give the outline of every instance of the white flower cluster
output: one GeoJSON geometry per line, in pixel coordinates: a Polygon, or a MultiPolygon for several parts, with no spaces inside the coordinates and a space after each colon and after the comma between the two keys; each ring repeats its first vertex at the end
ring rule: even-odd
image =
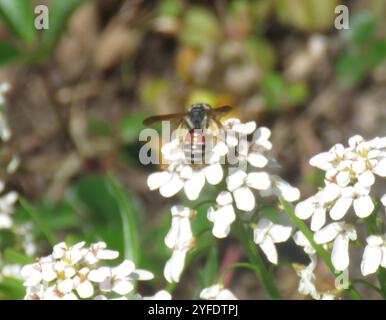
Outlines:
{"type": "Polygon", "coordinates": [[[318,257],[315,250],[305,236],[301,231],[297,231],[293,236],[293,239],[298,246],[303,248],[304,252],[308,255],[310,259],[310,263],[306,266],[299,265],[295,264],[294,267],[298,276],[300,278],[298,290],[301,294],[310,296],[316,300],[331,300],[336,299],[336,294],[325,292],[319,292],[316,287],[316,279],[315,270],[317,266],[318,257]]]}
{"type": "MultiPolygon", "coordinates": [[[[33,239],[30,224],[16,224],[13,219],[12,216],[15,210],[15,206],[18,200],[18,193],[14,191],[9,191],[5,192],[6,188],[5,181],[0,180],[0,229],[6,229],[13,233],[16,245],[27,255],[31,256],[35,253],[36,249],[33,239]]],[[[8,142],[11,137],[11,131],[8,124],[5,109],[6,100],[4,95],[10,89],[10,85],[7,83],[2,83],[0,86],[0,139],[3,143],[8,142]]],[[[18,264],[9,264],[0,258],[0,277],[4,276],[9,277],[20,278],[20,270],[22,266],[18,264]]],[[[17,170],[20,160],[18,156],[14,154],[4,170],[7,174],[12,174],[17,170]]]]}
{"type": "Polygon", "coordinates": [[[162,151],[163,159],[169,162],[167,170],[154,173],[148,177],[148,185],[151,190],[159,189],[161,195],[165,197],[172,197],[183,189],[189,200],[196,200],[199,196],[206,183],[213,185],[219,184],[224,179],[224,172],[222,164],[238,165],[239,170],[233,169],[233,173],[226,177],[229,192],[233,193],[236,203],[240,210],[249,211],[254,208],[255,200],[249,188],[264,191],[264,195],[279,194],[293,201],[299,198],[298,189],[292,188],[279,177],[262,172],[245,173],[245,165],[250,164],[255,170],[260,170],[268,165],[270,161],[265,153],[273,147],[269,141],[270,133],[269,129],[263,127],[256,129],[256,122],[241,123],[237,118],[227,119],[222,124],[223,128],[213,140],[213,147],[205,157],[208,161],[201,165],[193,165],[188,162],[184,150],[184,141],[178,137],[163,146],[162,151]],[[247,135],[253,135],[252,140],[247,140],[247,135]],[[243,201],[243,197],[248,197],[243,201]]]}
{"type": "MultiPolygon", "coordinates": [[[[244,130],[245,133],[253,135],[251,140],[233,140],[234,137],[228,138],[229,142],[237,149],[236,154],[239,166],[238,168],[231,168],[231,172],[226,178],[226,182],[227,190],[220,192],[216,200],[216,205],[208,210],[208,219],[213,222],[213,235],[218,238],[225,238],[229,233],[231,225],[236,218],[236,209],[245,212],[250,212],[255,209],[257,201],[256,192],[262,197],[265,197],[274,195],[283,197],[287,201],[295,201],[299,199],[300,194],[298,189],[293,187],[278,176],[269,173],[269,166],[276,164],[275,160],[269,157],[266,153],[273,147],[269,139],[271,133],[269,129],[264,127],[256,129],[255,121],[244,125],[250,130],[244,130]]],[[[227,123],[228,127],[240,126],[237,119],[230,119],[227,123]]]]}
{"type": "Polygon", "coordinates": [[[191,227],[191,220],[195,215],[196,211],[182,206],[173,206],[171,210],[172,216],[172,224],[170,229],[165,238],[165,242],[166,246],[173,250],[171,258],[167,262],[164,269],[164,277],[169,282],[179,282],[181,274],[184,268],[186,256],[189,250],[193,248],[195,240],[191,227]]]}
{"type": "Polygon", "coordinates": [[[21,272],[25,280],[24,284],[27,288],[25,299],[32,300],[83,299],[106,299],[111,298],[126,299],[128,294],[132,292],[134,288],[134,282],[137,280],[148,280],[153,278],[153,274],[148,271],[137,269],[132,261],[126,260],[116,267],[109,267],[102,264],[103,260],[109,260],[116,259],[119,255],[117,251],[110,250],[106,249],[106,244],[102,242],[95,243],[89,247],[85,247],[85,242],[78,243],[73,246],[68,246],[63,242],[54,246],[52,254],[46,257],[40,258],[38,262],[24,266],[21,272]]]}
{"type": "MultiPolygon", "coordinates": [[[[345,271],[349,266],[349,242],[357,240],[358,235],[354,218],[364,219],[374,214],[375,206],[371,196],[371,190],[377,179],[386,177],[386,137],[367,140],[357,135],[350,138],[346,148],[341,144],[336,144],[328,151],[317,155],[310,159],[311,165],[325,171],[325,186],[314,195],[296,205],[295,212],[298,218],[305,220],[311,218],[311,230],[315,232],[314,237],[315,242],[326,246],[332,243],[331,261],[336,271],[345,271]],[[345,221],[344,219],[350,211],[350,217],[345,221]]],[[[367,245],[364,252],[361,269],[363,275],[375,273],[380,266],[385,267],[386,263],[384,258],[385,244],[384,235],[369,235],[367,239],[367,245]]],[[[311,274],[314,269],[311,265],[302,271],[302,283],[313,278],[311,274]]],[[[310,255],[310,261],[314,261],[314,252],[304,250],[310,255]]],[[[305,246],[299,235],[296,240],[298,245],[305,246]]],[[[385,206],[386,195],[381,200],[385,206]]],[[[304,292],[311,291],[309,285],[307,290],[301,290],[304,292]]]]}
{"type": "MultiPolygon", "coordinates": [[[[252,212],[257,205],[256,192],[262,197],[273,196],[279,196],[291,202],[299,199],[300,194],[298,189],[293,187],[278,176],[269,172],[269,166],[275,166],[276,161],[266,153],[273,147],[269,140],[271,132],[266,127],[257,128],[255,122],[241,123],[239,119],[231,118],[222,123],[223,132],[218,134],[214,140],[215,144],[207,157],[208,164],[201,165],[189,164],[185,158],[183,140],[176,138],[162,148],[163,158],[169,161],[168,168],[164,171],[157,172],[150,175],[147,180],[149,188],[153,190],[159,189],[161,195],[165,197],[173,196],[183,189],[189,200],[197,200],[207,181],[210,185],[216,185],[225,180],[226,190],[219,193],[216,199],[216,204],[208,209],[207,217],[213,224],[212,234],[218,238],[224,238],[228,236],[232,224],[236,219],[237,210],[244,212],[252,212]],[[229,174],[225,175],[224,168],[229,169],[229,174]]],[[[173,250],[172,256],[166,264],[164,271],[165,278],[170,282],[178,282],[185,263],[186,254],[194,246],[194,237],[191,230],[190,221],[195,213],[192,209],[176,206],[172,208],[172,226],[165,240],[166,245],[173,250]]],[[[269,261],[276,264],[278,260],[276,248],[274,244],[288,240],[292,231],[291,227],[275,225],[267,219],[263,219],[254,227],[255,241],[262,249],[269,261]]]]}

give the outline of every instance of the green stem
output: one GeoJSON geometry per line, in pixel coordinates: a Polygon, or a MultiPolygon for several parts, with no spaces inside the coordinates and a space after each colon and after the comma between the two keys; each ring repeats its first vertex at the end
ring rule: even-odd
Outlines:
{"type": "Polygon", "coordinates": [[[256,266],[249,263],[237,262],[239,263],[236,263],[229,265],[224,269],[219,277],[219,283],[223,283],[226,276],[228,272],[232,270],[237,268],[241,268],[253,270],[253,271],[258,272],[256,266]]]}
{"type": "Polygon", "coordinates": [[[328,252],[320,245],[315,242],[313,237],[313,233],[303,221],[297,217],[291,204],[284,200],[285,199],[279,198],[280,202],[283,207],[292,220],[298,228],[305,236],[317,253],[333,274],[337,275],[338,273],[335,272],[335,269],[332,264],[328,252]]]}
{"type": "Polygon", "coordinates": [[[267,270],[261,257],[254,243],[248,234],[243,226],[239,221],[234,224],[234,229],[238,238],[244,249],[251,263],[255,266],[254,270],[257,277],[260,282],[268,293],[272,299],[283,299],[278,289],[275,284],[271,273],[267,270]]]}
{"type": "Polygon", "coordinates": [[[26,199],[22,198],[21,197],[20,202],[20,203],[22,207],[32,218],[40,230],[46,238],[50,244],[51,245],[53,246],[58,242],[54,234],[49,226],[36,210],[35,208],[30,205],[26,199]]]}
{"type": "MultiPolygon", "coordinates": [[[[337,276],[341,273],[336,271],[331,261],[329,253],[320,245],[315,242],[313,237],[313,233],[303,221],[297,217],[292,206],[293,205],[281,198],[279,198],[281,204],[287,213],[298,228],[305,236],[320,257],[329,269],[333,275],[337,276]]],[[[352,298],[356,300],[361,300],[362,298],[358,291],[355,288],[352,283],[349,283],[349,293],[352,298]]]]}

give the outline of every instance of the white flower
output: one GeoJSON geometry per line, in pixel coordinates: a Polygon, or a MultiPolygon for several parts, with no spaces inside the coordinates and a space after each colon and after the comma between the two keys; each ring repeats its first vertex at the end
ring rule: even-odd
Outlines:
{"type": "Polygon", "coordinates": [[[233,193],[234,198],[236,206],[239,210],[246,211],[250,211],[254,209],[256,204],[255,197],[253,193],[250,188],[257,190],[267,190],[271,186],[271,182],[270,177],[266,172],[252,172],[248,173],[248,174],[241,170],[238,170],[226,178],[226,181],[228,190],[233,193]]]}
{"type": "Polygon", "coordinates": [[[174,250],[171,257],[166,263],[164,269],[164,276],[165,278],[169,283],[178,282],[180,281],[180,278],[185,265],[185,261],[187,253],[188,252],[190,248],[189,247],[187,248],[183,248],[174,250]]]}
{"type": "Polygon", "coordinates": [[[102,292],[110,292],[112,291],[119,294],[123,296],[127,294],[132,291],[134,287],[133,282],[135,280],[149,280],[153,278],[153,274],[147,271],[138,269],[136,270],[133,261],[126,260],[118,266],[113,268],[105,267],[101,268],[92,272],[94,273],[89,275],[92,281],[100,283],[99,286],[102,292]]]}
{"type": "Polygon", "coordinates": [[[328,243],[334,241],[333,248],[331,255],[331,260],[333,265],[337,271],[342,271],[348,268],[349,264],[349,241],[355,241],[357,238],[357,234],[355,228],[352,226],[343,222],[335,222],[326,226],[319,231],[315,232],[314,237],[315,242],[319,244],[323,244],[328,243]]]}
{"type": "Polygon", "coordinates": [[[256,123],[252,121],[244,124],[238,119],[236,118],[229,118],[223,122],[223,126],[226,131],[226,137],[225,139],[226,143],[230,148],[238,146],[241,139],[254,132],[256,128],[256,123]]]}
{"type": "Polygon", "coordinates": [[[290,236],[292,231],[292,227],[288,226],[278,225],[267,219],[262,218],[259,222],[254,228],[254,242],[259,245],[262,250],[265,254],[267,258],[271,263],[276,264],[278,263],[278,256],[276,248],[274,243],[279,243],[287,241],[290,236]]]}
{"type": "Polygon", "coordinates": [[[326,214],[328,203],[323,201],[322,192],[318,192],[318,193],[301,202],[298,203],[295,208],[295,213],[297,217],[303,220],[309,219],[312,215],[311,226],[311,230],[316,231],[320,229],[325,224],[326,220],[326,214]]]}
{"type": "Polygon", "coordinates": [[[375,273],[381,265],[384,268],[386,268],[386,243],[385,236],[371,235],[366,239],[367,243],[363,256],[361,266],[361,271],[364,276],[375,273]]]}
{"type": "Polygon", "coordinates": [[[371,214],[374,209],[374,205],[372,200],[369,195],[370,189],[366,187],[363,187],[361,184],[357,183],[352,187],[351,186],[341,189],[341,197],[339,197],[330,212],[330,215],[333,220],[339,220],[343,218],[351,206],[353,205],[355,213],[358,217],[363,218],[367,217],[371,214]]]}
{"type": "Polygon", "coordinates": [[[309,265],[305,267],[295,266],[296,273],[300,277],[298,289],[299,293],[303,294],[304,295],[310,295],[312,298],[317,300],[320,299],[320,293],[317,291],[315,283],[316,280],[314,271],[316,267],[317,261],[316,255],[311,255],[310,257],[311,261],[309,265]]]}
{"type": "Polygon", "coordinates": [[[116,293],[120,295],[124,295],[130,292],[133,288],[133,281],[140,280],[148,280],[153,277],[152,273],[140,269],[136,269],[133,262],[126,260],[118,266],[113,268],[101,265],[102,261],[118,257],[118,252],[106,249],[106,245],[103,241],[92,245],[88,248],[85,247],[85,242],[78,243],[73,246],[69,246],[63,242],[54,246],[52,254],[46,257],[40,258],[37,263],[30,264],[23,267],[21,271],[21,275],[25,280],[24,285],[27,287],[25,299],[42,299],[46,300],[57,299],[88,299],[98,296],[97,293],[102,291],[106,294],[116,293]]]}
{"type": "Polygon", "coordinates": [[[186,256],[189,250],[193,247],[195,239],[191,229],[190,220],[195,215],[195,211],[182,206],[174,206],[172,209],[172,225],[170,230],[165,238],[165,244],[173,250],[171,258],[166,263],[164,269],[164,277],[169,282],[179,282],[185,263],[186,256]]]}
{"type": "Polygon", "coordinates": [[[231,225],[236,218],[236,217],[232,203],[233,201],[232,196],[229,192],[223,191],[218,195],[216,199],[217,205],[216,209],[212,207],[209,209],[207,215],[208,219],[214,223],[212,231],[213,235],[218,238],[225,238],[229,234],[231,225]]]}
{"type": "Polygon", "coordinates": [[[238,300],[238,299],[229,289],[225,289],[222,284],[215,284],[210,287],[203,289],[200,294],[200,298],[206,300],[238,300]]]}
{"type": "Polygon", "coordinates": [[[296,188],[292,186],[287,182],[280,177],[276,175],[269,175],[269,177],[271,181],[271,187],[265,190],[261,190],[260,193],[261,196],[266,197],[274,195],[278,197],[282,197],[285,200],[289,202],[293,202],[299,199],[300,195],[300,191],[296,188]]]}
{"type": "Polygon", "coordinates": [[[119,255],[120,254],[116,251],[112,250],[107,250],[106,248],[107,246],[105,242],[97,242],[99,243],[92,244],[88,250],[88,251],[84,258],[87,262],[88,264],[92,264],[96,263],[101,260],[112,260],[116,259],[119,255]]]}
{"type": "Polygon", "coordinates": [[[169,248],[174,249],[180,247],[184,247],[190,244],[194,240],[193,234],[191,229],[190,220],[196,215],[195,211],[189,208],[181,206],[174,206],[171,208],[172,218],[172,224],[170,229],[168,233],[165,238],[165,243],[169,248]]]}
{"type": "Polygon", "coordinates": [[[308,255],[311,256],[315,254],[316,252],[309,241],[303,233],[299,229],[293,236],[293,238],[297,246],[303,247],[304,252],[308,255]]]}

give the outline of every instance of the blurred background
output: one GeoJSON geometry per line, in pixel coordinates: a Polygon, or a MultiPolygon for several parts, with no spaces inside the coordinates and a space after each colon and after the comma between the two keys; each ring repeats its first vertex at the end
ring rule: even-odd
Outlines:
{"type": "MultiPolygon", "coordinates": [[[[148,190],[146,179],[158,166],[142,166],[137,159],[142,143],[138,141],[138,134],[143,129],[142,120],[149,115],[184,111],[193,102],[204,101],[216,106],[229,104],[235,107],[233,114],[244,121],[255,120],[259,126],[268,126],[272,131],[273,153],[282,166],[282,176],[301,189],[303,199],[314,193],[322,181],[322,175],[307,164],[311,156],[355,134],[369,138],[386,135],[386,2],[382,0],[228,0],[201,1],[167,0],[54,0],[50,1],[0,0],[0,82],[10,82],[6,111],[13,137],[2,149],[2,159],[9,159],[9,154],[17,154],[21,160],[19,170],[12,177],[1,171],[9,189],[17,191],[25,198],[22,205],[13,216],[15,221],[24,227],[23,231],[0,230],[1,264],[25,263],[50,252],[52,244],[64,240],[70,243],[82,240],[92,242],[103,240],[112,248],[133,259],[139,267],[155,272],[155,279],[139,289],[146,295],[166,286],[162,273],[164,264],[171,254],[162,241],[170,226],[170,208],[173,203],[189,203],[183,198],[164,199],[159,194],[148,190]],[[49,9],[49,29],[40,31],[34,29],[34,6],[45,3],[49,9]],[[334,27],[335,7],[344,3],[349,9],[349,30],[338,30],[334,27]]],[[[207,233],[200,238],[181,283],[170,288],[175,298],[195,298],[202,288],[214,282],[225,265],[245,259],[237,241],[230,238],[219,243],[207,233]]],[[[276,282],[287,299],[305,299],[297,293],[298,278],[289,263],[295,261],[306,263],[300,252],[285,244],[280,253],[283,265],[275,271],[276,282]]],[[[268,298],[252,272],[240,269],[227,274],[226,283],[239,299],[268,298]]],[[[21,281],[4,275],[0,282],[0,298],[23,298],[21,281]]],[[[333,280],[325,268],[320,266],[318,276],[320,290],[332,289],[333,280]]],[[[205,214],[207,207],[202,206],[194,227],[197,233],[210,227],[205,214]]],[[[275,212],[277,206],[271,205],[265,210],[275,212]]],[[[353,254],[359,264],[362,256],[353,254]]]]}

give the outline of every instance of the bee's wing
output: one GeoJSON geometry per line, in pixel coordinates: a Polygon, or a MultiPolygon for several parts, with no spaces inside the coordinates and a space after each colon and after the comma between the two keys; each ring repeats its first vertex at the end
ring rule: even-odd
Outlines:
{"type": "Polygon", "coordinates": [[[165,121],[172,121],[176,120],[179,121],[185,117],[186,115],[186,113],[178,113],[174,114],[169,114],[165,115],[153,116],[146,118],[143,122],[144,125],[148,126],[158,122],[165,121]]]}
{"type": "Polygon", "coordinates": [[[211,113],[214,119],[218,120],[225,115],[230,112],[233,108],[231,106],[225,105],[211,110],[211,113]]]}

